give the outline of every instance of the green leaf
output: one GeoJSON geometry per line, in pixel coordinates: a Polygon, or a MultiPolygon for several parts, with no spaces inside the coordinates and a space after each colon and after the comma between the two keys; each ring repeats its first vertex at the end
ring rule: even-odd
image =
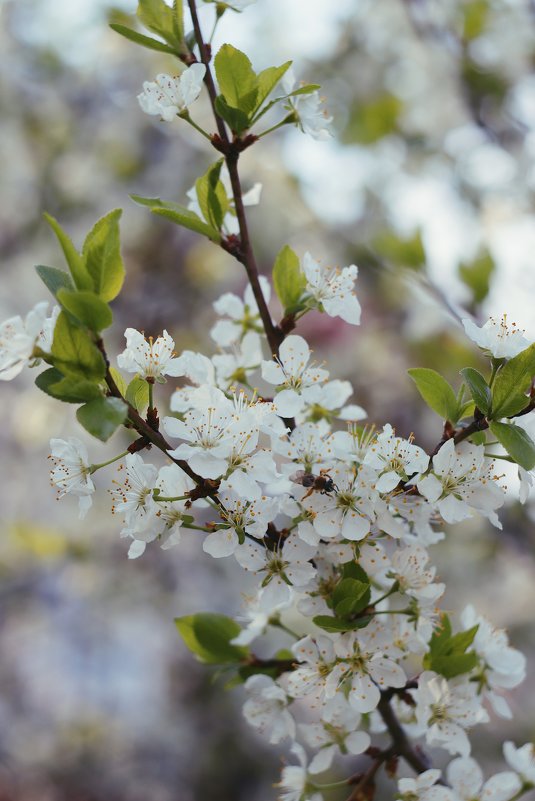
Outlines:
{"type": "Polygon", "coordinates": [[[221,242],[221,236],[220,232],[202,220],[198,215],[184,207],[180,211],[164,208],[155,208],[151,209],[152,213],[170,220],[180,226],[196,232],[205,236],[209,239],[217,244],[221,242]]]}
{"type": "Polygon", "coordinates": [[[81,378],[69,377],[65,377],[56,368],[50,368],[37,376],[35,383],[39,389],[58,400],[69,403],[81,404],[102,396],[101,390],[96,384],[81,378]]]}
{"type": "Polygon", "coordinates": [[[476,407],[486,415],[490,412],[492,399],[491,390],[483,376],[478,371],[473,368],[468,367],[462,369],[460,372],[469,388],[476,407]]]}
{"type": "Polygon", "coordinates": [[[492,419],[497,419],[514,415],[523,410],[529,402],[525,394],[530,388],[532,379],[535,374],[535,344],[532,344],[518,355],[508,361],[499,371],[496,376],[492,392],[492,419]]]}
{"type": "Polygon", "coordinates": [[[463,4],[461,7],[463,18],[463,23],[462,40],[468,43],[482,34],[486,26],[488,17],[489,7],[488,0],[469,0],[469,2],[463,4]]]}
{"type": "Polygon", "coordinates": [[[149,49],[166,53],[172,55],[176,55],[176,50],[162,42],[142,34],[134,30],[120,24],[115,23],[111,23],[110,26],[113,30],[127,39],[149,49]]]}
{"type": "Polygon", "coordinates": [[[177,41],[182,42],[184,38],[184,15],[183,4],[182,0],[174,0],[173,4],[174,18],[173,23],[175,35],[177,41]]]}
{"type": "Polygon", "coordinates": [[[409,375],[415,383],[418,390],[422,397],[429,407],[443,418],[455,423],[458,418],[458,408],[457,399],[453,390],[447,381],[437,371],[427,368],[413,368],[408,370],[409,375]]]}
{"type": "Polygon", "coordinates": [[[103,356],[91,339],[87,331],[80,327],[70,318],[66,312],[62,311],[56,322],[52,347],[52,354],[54,365],[63,375],[70,374],[92,381],[98,381],[104,378],[106,371],[106,367],[103,356]]]}
{"type": "Polygon", "coordinates": [[[367,574],[363,568],[355,561],[350,561],[342,565],[342,573],[344,578],[352,578],[364,583],[370,584],[370,580],[367,574]]]}
{"type": "Polygon", "coordinates": [[[272,273],[275,290],[283,308],[285,313],[289,313],[299,307],[299,302],[306,287],[306,278],[301,270],[299,259],[293,250],[287,244],[281,250],[276,258],[272,273]]]}
{"type": "Polygon", "coordinates": [[[118,295],[123,284],[125,271],[120,251],[119,222],[122,213],[122,209],[115,209],[99,220],[86,237],[83,248],[83,256],[86,268],[92,279],[93,283],[92,289],[105,301],[111,301],[118,295]]]}
{"type": "Polygon", "coordinates": [[[39,265],[35,267],[37,273],[45,285],[56,298],[58,290],[63,289],[72,290],[75,288],[70,276],[67,272],[55,268],[42,265],[39,265]]]}
{"type": "Polygon", "coordinates": [[[182,44],[182,37],[177,35],[177,18],[175,10],[170,7],[162,0],[139,0],[137,11],[137,16],[144,26],[153,32],[158,34],[168,42],[173,48],[180,49],[182,44]]]}
{"type": "Polygon", "coordinates": [[[359,618],[353,621],[325,615],[321,615],[313,618],[314,624],[328,632],[334,633],[348,631],[366,627],[372,619],[372,616],[368,615],[359,618]]]}
{"type": "Polygon", "coordinates": [[[249,116],[257,108],[258,79],[249,59],[244,53],[229,44],[224,44],[215,56],[214,65],[220,89],[228,105],[240,110],[249,116]]]}
{"type": "Polygon", "coordinates": [[[460,632],[452,636],[451,624],[448,615],[442,614],[440,626],[433,633],[430,643],[430,650],[424,657],[423,664],[425,669],[430,669],[448,678],[470,672],[477,664],[478,659],[476,653],[464,653],[472,644],[479,627],[477,625],[465,631],[460,632]]]}
{"type": "Polygon", "coordinates": [[[128,409],[127,404],[122,400],[118,398],[109,398],[101,397],[86,404],[78,409],[76,415],[79,422],[89,433],[105,443],[115,431],[126,420],[128,409]]]}
{"type": "Polygon", "coordinates": [[[126,401],[132,406],[141,414],[142,414],[149,404],[149,386],[147,381],[139,377],[135,377],[128,385],[125,396],[126,401]]]}
{"type": "Polygon", "coordinates": [[[117,387],[123,398],[125,397],[127,388],[127,383],[121,373],[114,367],[110,366],[109,371],[117,387]]]}
{"type": "Polygon", "coordinates": [[[532,470],[535,466],[535,444],[525,430],[516,425],[496,422],[490,422],[490,429],[507,452],[518,464],[526,470],[532,470]]]}
{"type": "Polygon", "coordinates": [[[473,304],[480,304],[487,296],[489,292],[491,279],[495,271],[496,267],[494,260],[488,251],[484,251],[472,263],[460,263],[458,270],[459,276],[463,282],[472,291],[472,300],[473,304]]]}
{"type": "Polygon", "coordinates": [[[396,131],[400,115],[403,109],[403,103],[398,97],[388,92],[385,92],[367,103],[357,101],[350,112],[349,121],[343,135],[343,141],[348,142],[356,142],[360,144],[369,145],[396,131]]]}
{"type": "Polygon", "coordinates": [[[175,624],[186,645],[190,651],[194,653],[199,661],[212,664],[234,664],[243,662],[249,656],[249,649],[241,646],[232,645],[230,641],[240,633],[241,628],[234,620],[221,614],[209,613],[200,613],[175,619],[175,624]]]}
{"type": "Polygon", "coordinates": [[[112,324],[113,318],[112,313],[108,305],[93,292],[85,291],[72,291],[65,289],[60,289],[57,294],[58,301],[63,307],[91,330],[98,333],[112,324]]]}
{"type": "Polygon", "coordinates": [[[257,77],[257,84],[258,88],[256,100],[256,106],[255,111],[258,110],[281,79],[290,67],[293,61],[288,61],[277,67],[269,67],[261,71],[257,77]]]}
{"type": "Polygon", "coordinates": [[[449,656],[437,657],[433,659],[431,669],[448,679],[471,672],[477,666],[478,658],[476,653],[471,652],[464,654],[456,654],[449,656]]]}
{"type": "Polygon", "coordinates": [[[335,587],[332,598],[334,610],[337,617],[342,618],[348,617],[357,613],[363,609],[369,604],[370,596],[370,584],[351,578],[344,578],[335,587]]]}
{"type": "Polygon", "coordinates": [[[417,270],[421,270],[425,267],[426,261],[426,255],[420,231],[418,230],[413,236],[406,238],[402,238],[388,229],[376,237],[373,244],[375,249],[381,258],[385,258],[395,266],[417,270]]]}
{"type": "Polygon", "coordinates": [[[221,229],[225,215],[229,207],[229,203],[226,192],[220,178],[220,174],[224,159],[220,159],[208,169],[205,175],[198,179],[195,185],[198,202],[205,219],[213,228],[219,231],[221,229]]]}
{"type": "Polygon", "coordinates": [[[62,228],[55,218],[45,212],[44,217],[54,231],[65,256],[68,265],[75,285],[80,290],[93,289],[93,282],[87,270],[82,257],[74,246],[70,238],[62,228]]]}
{"type": "Polygon", "coordinates": [[[215,107],[216,111],[227,123],[233,132],[239,135],[248,129],[250,125],[250,117],[244,112],[229,105],[226,101],[223,95],[217,95],[215,102],[215,107]]]}

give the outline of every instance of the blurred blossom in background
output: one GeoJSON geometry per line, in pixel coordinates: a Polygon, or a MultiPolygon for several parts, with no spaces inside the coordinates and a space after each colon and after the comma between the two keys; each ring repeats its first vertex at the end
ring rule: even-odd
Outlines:
{"type": "MultiPolygon", "coordinates": [[[[479,322],[504,312],[535,338],[535,75],[535,6],[527,0],[259,0],[243,14],[226,13],[214,41],[214,50],[226,40],[247,51],[257,69],[293,58],[296,78],[321,83],[337,136],[318,143],[295,130],[269,136],[243,156],[244,188],[263,182],[262,203],[249,214],[260,264],[268,275],[277,251],[286,243],[333,264],[357,263],[364,324],[356,331],[337,320],[310,315],[298,330],[329,360],[332,377],[350,379],[372,423],[392,422],[402,437],[414,431],[417,443],[431,448],[440,436],[440,421],[425,409],[405,371],[415,365],[437,368],[459,386],[458,369],[468,363],[481,366],[458,321],[468,311],[479,322]]],[[[194,662],[174,631],[173,616],[204,610],[236,613],[242,604],[229,566],[204,556],[194,535],[169,553],[153,547],[139,560],[130,562],[103,493],[83,523],[69,498],[57,504],[48,484],[48,439],[80,434],[72,414],[32,387],[34,375],[27,371],[3,387],[0,396],[2,466],[0,559],[2,608],[0,620],[0,801],[255,801],[272,797],[278,761],[241,722],[240,691],[224,692],[225,680],[194,662]]],[[[136,2],[4,0],[1,11],[0,134],[0,319],[23,312],[46,295],[32,265],[61,265],[59,250],[41,217],[44,209],[58,218],[78,244],[97,218],[118,205],[125,208],[122,226],[128,284],[117,304],[109,351],[122,351],[127,325],[156,335],[167,327],[180,349],[215,350],[207,334],[214,320],[211,304],[224,290],[242,291],[245,277],[232,258],[198,237],[155,218],[128,200],[129,192],[181,201],[214,154],[183,124],[166,125],[141,113],[136,98],[144,81],[174,69],[171,57],[141,50],[109,30],[107,21],[126,22],[136,2]]],[[[455,611],[469,601],[509,630],[513,644],[535,659],[534,504],[507,506],[502,533],[478,519],[455,527],[434,553],[455,611]]],[[[535,685],[533,673],[512,700],[516,722],[501,726],[501,739],[531,740],[535,734],[528,712],[535,685]]],[[[486,733],[477,742],[477,756],[495,766],[499,747],[486,733]]],[[[87,442],[96,462],[123,449],[117,440],[105,448],[87,442]]],[[[195,113],[211,129],[209,109],[202,100],[195,113]]],[[[211,30],[213,6],[202,8],[204,29],[211,30]]]]}

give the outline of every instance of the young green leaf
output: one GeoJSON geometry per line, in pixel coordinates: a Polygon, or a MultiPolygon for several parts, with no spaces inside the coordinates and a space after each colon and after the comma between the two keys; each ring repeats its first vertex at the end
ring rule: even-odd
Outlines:
{"type": "Polygon", "coordinates": [[[86,268],[92,279],[93,284],[92,288],[103,301],[112,301],[119,293],[124,280],[125,271],[120,251],[119,222],[122,212],[120,208],[109,213],[98,221],[86,237],[83,248],[83,256],[86,268]]]}
{"type": "Polygon", "coordinates": [[[70,291],[66,289],[60,289],[57,294],[58,303],[92,331],[99,332],[108,327],[112,324],[113,318],[112,313],[107,303],[106,303],[94,293],[89,291],[70,291]]]}
{"type": "Polygon", "coordinates": [[[413,368],[408,370],[410,377],[414,381],[419,392],[429,407],[443,418],[455,423],[458,418],[458,405],[456,396],[452,388],[446,380],[437,371],[427,368],[413,368]]]}
{"type": "Polygon", "coordinates": [[[137,15],[142,24],[151,31],[159,35],[174,48],[175,54],[177,48],[180,49],[182,44],[182,36],[178,36],[177,21],[176,11],[170,7],[162,0],[139,0],[137,11],[137,15]]]}
{"type": "Polygon", "coordinates": [[[147,36],[120,24],[115,23],[111,23],[110,26],[113,30],[127,39],[136,43],[144,47],[152,50],[166,53],[172,55],[176,55],[176,50],[165,43],[147,36]]]}
{"type": "Polygon", "coordinates": [[[250,117],[244,112],[229,105],[223,96],[224,95],[217,95],[215,102],[215,109],[218,114],[229,126],[233,132],[239,135],[248,129],[250,125],[250,117]]]}
{"type": "Polygon", "coordinates": [[[201,177],[197,180],[195,185],[198,202],[205,219],[213,228],[219,231],[223,223],[224,217],[229,207],[229,203],[226,192],[220,178],[221,169],[223,164],[223,159],[220,159],[208,169],[205,175],[201,177]]]}
{"type": "Polygon", "coordinates": [[[75,288],[70,276],[67,272],[55,268],[42,265],[39,265],[35,268],[37,273],[45,285],[56,298],[59,289],[75,290],[75,288]]]}
{"type": "Polygon", "coordinates": [[[525,394],[529,390],[532,379],[535,374],[535,344],[532,344],[518,355],[508,361],[498,372],[495,379],[492,392],[492,419],[498,419],[514,415],[523,410],[527,405],[529,401],[525,394]]]}
{"type": "Polygon", "coordinates": [[[490,413],[491,407],[492,397],[490,388],[482,375],[478,371],[473,368],[468,367],[461,370],[460,372],[469,388],[476,407],[486,415],[490,413]]]}
{"type": "Polygon", "coordinates": [[[114,367],[110,366],[109,370],[112,377],[117,387],[123,398],[125,397],[127,389],[127,383],[121,373],[114,367]]]}
{"type": "Polygon", "coordinates": [[[249,654],[249,649],[231,644],[231,640],[237,636],[241,630],[240,626],[232,619],[221,614],[209,613],[199,613],[174,619],[175,624],[187,647],[201,662],[213,664],[234,664],[243,662],[249,654]]]}
{"type": "Polygon", "coordinates": [[[324,615],[313,617],[314,624],[326,631],[332,633],[348,631],[366,627],[372,619],[372,616],[368,615],[363,616],[355,620],[351,620],[324,615]]]}
{"type": "Polygon", "coordinates": [[[370,596],[370,584],[351,578],[343,578],[336,586],[333,593],[333,605],[336,616],[340,618],[344,618],[356,614],[364,609],[369,604],[370,596]]]}
{"type": "Polygon", "coordinates": [[[77,411],[76,416],[80,424],[92,435],[104,442],[108,440],[118,427],[125,421],[128,410],[127,404],[122,400],[118,398],[108,398],[102,397],[91,401],[80,407],[77,411]]]}
{"type": "Polygon", "coordinates": [[[36,386],[44,392],[58,400],[69,403],[81,404],[100,397],[102,394],[97,384],[84,379],[71,376],[64,377],[56,368],[51,368],[38,375],[35,381],[36,386]]]}
{"type": "Polygon", "coordinates": [[[535,444],[525,430],[516,425],[497,422],[490,422],[490,429],[507,452],[518,464],[526,470],[532,470],[535,466],[535,444]]]}
{"type": "Polygon", "coordinates": [[[69,316],[66,312],[61,312],[56,322],[52,347],[52,355],[55,367],[65,375],[74,375],[92,381],[98,381],[105,377],[106,367],[103,356],[91,339],[86,330],[78,326],[69,316]]]}
{"type": "Polygon", "coordinates": [[[93,283],[84,263],[83,259],[74,246],[70,238],[60,225],[56,219],[45,212],[44,217],[53,230],[63,251],[75,285],[79,290],[89,290],[93,289],[93,283]]]}
{"type": "Polygon", "coordinates": [[[272,91],[290,67],[293,61],[288,61],[277,67],[269,67],[261,71],[257,77],[257,85],[258,87],[255,112],[259,109],[272,91]]]}
{"type": "Polygon", "coordinates": [[[128,385],[125,396],[126,401],[132,406],[141,414],[143,413],[148,406],[149,400],[149,386],[147,381],[139,377],[135,377],[128,385]]]}
{"type": "Polygon", "coordinates": [[[205,236],[213,242],[219,244],[222,238],[220,232],[205,222],[195,213],[184,207],[177,210],[159,207],[151,208],[152,213],[170,220],[175,223],[183,227],[205,236]]]}
{"type": "Polygon", "coordinates": [[[276,258],[272,273],[275,290],[283,308],[286,314],[297,309],[306,286],[306,280],[305,276],[301,270],[299,259],[293,250],[287,244],[281,250],[276,258]]]}
{"type": "Polygon", "coordinates": [[[220,89],[228,105],[240,110],[249,116],[255,110],[258,91],[258,80],[248,57],[242,52],[229,44],[224,44],[215,56],[214,65],[220,89]]]}

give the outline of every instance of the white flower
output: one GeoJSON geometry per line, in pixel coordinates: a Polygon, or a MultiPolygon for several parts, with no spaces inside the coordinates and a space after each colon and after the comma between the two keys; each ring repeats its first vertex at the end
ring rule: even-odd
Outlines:
{"type": "Polygon", "coordinates": [[[279,801],[322,801],[323,798],[320,792],[315,792],[307,787],[308,779],[308,775],[306,755],[304,749],[298,743],[294,743],[290,751],[299,759],[299,765],[290,765],[283,768],[282,772],[281,781],[276,785],[280,790],[279,801]]]}
{"type": "Polygon", "coordinates": [[[289,601],[292,596],[292,586],[299,588],[305,587],[310,580],[314,578],[316,571],[310,562],[317,550],[315,546],[311,546],[302,541],[296,532],[292,532],[280,546],[272,550],[259,543],[247,541],[235,549],[235,555],[238,562],[244,569],[260,574],[263,589],[260,598],[261,607],[265,609],[272,609],[289,601]]]}
{"type": "Polygon", "coordinates": [[[155,529],[160,540],[162,549],[168,549],[180,541],[180,529],[184,517],[187,513],[186,508],[187,499],[170,501],[162,501],[157,498],[183,498],[194,486],[193,481],[174,463],[160,468],[155,486],[160,492],[156,498],[155,514],[161,525],[155,525],[155,529]]]}
{"type": "Polygon", "coordinates": [[[403,687],[407,680],[404,670],[385,654],[389,638],[388,630],[380,624],[373,627],[370,626],[358,633],[350,632],[339,637],[335,642],[334,648],[337,656],[340,660],[330,676],[327,685],[327,697],[343,686],[349,687],[348,700],[352,708],[360,713],[370,712],[377,707],[380,700],[380,690],[389,687],[403,687]]]}
{"type": "Polygon", "coordinates": [[[47,353],[51,353],[53,341],[55,326],[58,317],[61,311],[60,305],[54,305],[50,316],[45,319],[43,325],[41,332],[36,344],[41,350],[47,353]]]}
{"type": "MultiPolygon", "coordinates": [[[[116,488],[112,492],[115,502],[112,508],[112,513],[120,515],[124,518],[125,525],[122,530],[121,536],[129,536],[142,543],[150,542],[157,536],[156,525],[158,518],[154,517],[158,510],[153,499],[153,490],[156,485],[158,474],[157,468],[153,465],[145,463],[139,454],[129,454],[125,457],[126,475],[123,484],[114,481],[116,488]]],[[[140,556],[144,549],[138,544],[135,551],[135,556],[140,556]]],[[[133,550],[128,556],[135,559],[133,550]]]]}
{"type": "Polygon", "coordinates": [[[425,771],[415,778],[403,778],[398,781],[398,788],[400,801],[458,801],[451,789],[436,784],[440,777],[441,771],[436,768],[425,771]]]}
{"type": "Polygon", "coordinates": [[[262,376],[268,383],[278,385],[280,388],[274,400],[278,414],[284,417],[291,417],[303,410],[307,402],[307,397],[310,393],[310,389],[325,382],[329,374],[325,369],[308,366],[311,353],[307,343],[300,335],[289,335],[280,346],[278,358],[274,357],[274,361],[262,361],[262,376]]]}
{"type": "Polygon", "coordinates": [[[487,517],[497,527],[502,528],[494,510],[504,504],[504,493],[498,483],[499,478],[494,471],[494,463],[484,457],[484,446],[478,446],[465,442],[456,447],[451,438],[444,444],[433,458],[431,472],[418,481],[417,485],[419,490],[430,502],[434,504],[446,522],[455,523],[470,517],[471,509],[475,509],[487,517]]]}
{"type": "Polygon", "coordinates": [[[371,521],[374,517],[374,508],[377,495],[374,486],[375,474],[371,468],[363,467],[357,470],[345,469],[331,471],[330,476],[337,488],[336,493],[323,495],[316,493],[305,502],[315,514],[313,521],[314,527],[320,537],[330,539],[337,537],[354,541],[363,539],[370,531],[371,521]]]}
{"type": "Polygon", "coordinates": [[[330,421],[333,416],[340,419],[353,421],[364,419],[367,415],[363,408],[354,404],[344,405],[353,392],[353,387],[349,381],[337,380],[331,380],[321,385],[317,384],[308,390],[306,396],[307,404],[312,406],[310,413],[313,420],[320,418],[330,421]]]}
{"type": "Polygon", "coordinates": [[[190,393],[194,407],[186,412],[182,421],[171,417],[165,417],[163,423],[164,429],[169,436],[187,441],[168,453],[173,457],[188,461],[192,469],[198,474],[206,478],[216,479],[226,472],[228,465],[227,459],[232,452],[236,434],[241,434],[233,429],[234,415],[234,407],[221,390],[210,386],[203,386],[190,393]]]}
{"type": "Polygon", "coordinates": [[[417,689],[410,691],[417,704],[416,713],[418,723],[425,728],[428,745],[435,745],[443,747],[451,754],[459,754],[465,757],[469,755],[471,746],[465,730],[472,726],[489,720],[488,715],[481,705],[477,692],[477,686],[467,680],[458,680],[448,683],[446,679],[431,671],[424,671],[419,677],[417,689]]]}
{"type": "Polygon", "coordinates": [[[528,743],[517,749],[512,741],[508,741],[504,743],[503,750],[504,756],[508,764],[520,777],[526,783],[535,784],[535,748],[533,743],[528,743]]]}
{"type": "Polygon", "coordinates": [[[91,495],[96,491],[91,478],[91,468],[86,447],[80,440],[72,437],[66,440],[55,438],[50,440],[51,453],[50,458],[53,464],[51,472],[51,482],[58,490],[58,497],[62,497],[68,493],[79,498],[79,516],[83,519],[92,503],[91,495]]]}
{"type": "Polygon", "coordinates": [[[117,363],[120,368],[132,373],[137,373],[142,378],[150,378],[155,380],[162,381],[164,375],[178,376],[183,374],[181,364],[174,354],[175,343],[166,331],[154,341],[152,337],[147,340],[144,334],[132,328],[127,328],[125,332],[126,348],[117,358],[117,363]]]}
{"type": "Polygon", "coordinates": [[[335,755],[339,751],[344,754],[358,755],[367,750],[371,741],[367,732],[358,731],[361,723],[361,718],[348,703],[340,692],[334,697],[327,701],[321,715],[321,723],[305,724],[300,725],[300,731],[308,745],[318,752],[311,762],[309,768],[311,774],[323,772],[329,768],[335,755]]]}
{"type": "Polygon", "coordinates": [[[224,526],[208,535],[203,542],[203,550],[216,558],[227,556],[234,552],[239,542],[243,542],[246,533],[262,539],[266,532],[268,524],[276,516],[278,509],[277,500],[263,496],[257,500],[249,501],[243,500],[234,493],[220,492],[219,497],[221,502],[220,515],[225,522],[224,526]]]}
{"type": "MultiPolygon", "coordinates": [[[[218,321],[212,329],[210,333],[215,342],[224,347],[231,345],[239,340],[249,331],[254,331],[262,334],[263,329],[256,301],[250,285],[245,290],[243,300],[233,293],[224,293],[213,305],[218,315],[230,318],[218,321]]],[[[262,292],[267,304],[270,300],[271,290],[269,282],[264,276],[258,276],[262,292]]]]}
{"type": "Polygon", "coordinates": [[[460,801],[502,801],[509,801],[521,788],[521,782],[516,774],[509,771],[496,774],[484,782],[483,774],[479,765],[473,758],[469,757],[464,758],[460,757],[450,763],[447,770],[447,781],[460,801]]]}
{"type": "Polygon", "coordinates": [[[288,681],[288,690],[293,697],[298,698],[312,695],[315,700],[324,700],[327,694],[327,681],[336,664],[336,657],[333,640],[324,635],[318,635],[315,639],[307,635],[292,646],[292,651],[299,663],[298,667],[289,674],[288,681]]]}
{"type": "Polygon", "coordinates": [[[247,384],[250,374],[258,369],[262,360],[262,351],[260,335],[253,331],[249,331],[240,343],[236,342],[232,345],[232,352],[214,355],[212,361],[216,369],[217,383],[223,389],[228,389],[232,384],[237,383],[247,384]]]}
{"type": "Polygon", "coordinates": [[[467,318],[462,320],[465,331],[469,338],[481,348],[490,352],[494,358],[511,358],[517,355],[529,346],[530,342],[523,336],[524,331],[518,328],[516,323],[507,324],[507,316],[505,313],[501,319],[491,318],[480,328],[475,325],[473,321],[467,318]]]}
{"type": "Polygon", "coordinates": [[[281,470],[284,474],[289,476],[294,473],[300,468],[307,473],[317,474],[321,469],[325,469],[329,461],[333,459],[334,453],[329,438],[326,438],[320,427],[314,423],[307,422],[295,427],[288,437],[274,442],[273,447],[274,452],[286,457],[292,461],[281,466],[281,470]]]}
{"type": "Polygon", "coordinates": [[[508,705],[503,697],[493,692],[500,688],[510,689],[516,687],[524,680],[526,673],[526,658],[520,651],[509,646],[508,638],[505,631],[494,628],[486,618],[476,613],[474,606],[468,605],[462,613],[461,620],[464,629],[469,629],[477,625],[478,629],[475,635],[472,647],[481,660],[478,671],[478,677],[484,686],[484,693],[498,715],[511,719],[512,715],[508,705]]]}
{"type": "Polygon", "coordinates": [[[364,463],[380,471],[380,476],[376,484],[377,491],[383,493],[389,492],[395,488],[400,480],[406,481],[412,474],[424,472],[427,468],[429,463],[429,458],[423,449],[412,444],[412,440],[406,440],[395,436],[393,428],[390,424],[386,424],[371,444],[364,458],[364,463]]]}
{"type": "MultiPolygon", "coordinates": [[[[317,90],[310,93],[298,95],[289,98],[286,107],[294,112],[296,119],[296,125],[305,133],[319,140],[326,140],[333,135],[330,126],[332,119],[322,107],[322,99],[317,90]]],[[[294,91],[296,80],[292,68],[289,68],[282,79],[282,86],[287,95],[294,91]]]]}
{"type": "Polygon", "coordinates": [[[342,269],[325,267],[317,261],[307,252],[304,256],[302,263],[302,268],[307,280],[305,293],[313,298],[319,308],[332,317],[339,317],[348,323],[356,325],[360,323],[361,308],[354,291],[354,285],[358,272],[356,265],[351,265],[342,269]]]}
{"type": "Polygon", "coordinates": [[[158,115],[165,121],[169,122],[186,109],[197,99],[201,91],[203,79],[206,71],[205,64],[195,63],[189,67],[179,76],[172,77],[165,74],[160,74],[156,77],[155,82],[143,82],[143,92],[137,96],[139,104],[143,111],[150,115],[158,115]]]}
{"type": "Polygon", "coordinates": [[[283,689],[266,675],[258,674],[248,678],[244,686],[246,691],[250,697],[245,703],[243,709],[244,716],[248,723],[267,737],[268,741],[272,744],[277,744],[287,738],[295,738],[296,730],[295,721],[287,708],[289,700],[283,689]]]}
{"type": "Polygon", "coordinates": [[[27,314],[24,321],[19,315],[12,317],[0,324],[0,380],[10,380],[19,374],[27,364],[31,361],[33,352],[44,325],[48,306],[48,302],[40,302],[27,314]]]}
{"type": "MultiPolygon", "coordinates": [[[[227,198],[229,211],[224,216],[222,227],[226,234],[239,234],[239,224],[236,215],[232,187],[230,178],[226,164],[223,164],[219,177],[227,198]]],[[[261,183],[255,183],[253,187],[242,195],[242,204],[247,207],[259,204],[262,187],[261,183]]],[[[186,193],[189,200],[188,209],[197,214],[201,219],[205,219],[203,212],[199,203],[196,186],[194,185],[186,193]]],[[[205,220],[210,224],[210,220],[205,220]]]]}
{"type": "Polygon", "coordinates": [[[385,583],[393,579],[399,583],[399,591],[427,604],[436,602],[443,594],[445,590],[445,583],[433,583],[436,573],[436,567],[425,568],[429,560],[429,555],[425,549],[418,545],[411,545],[404,548],[396,550],[391,558],[391,565],[382,578],[385,583]]]}
{"type": "Polygon", "coordinates": [[[277,607],[267,610],[262,607],[259,595],[251,597],[245,597],[245,612],[237,617],[237,621],[243,621],[247,624],[236,637],[231,640],[231,643],[237,645],[248,645],[258,637],[264,634],[271,620],[281,610],[288,607],[288,603],[281,604],[277,607]]]}

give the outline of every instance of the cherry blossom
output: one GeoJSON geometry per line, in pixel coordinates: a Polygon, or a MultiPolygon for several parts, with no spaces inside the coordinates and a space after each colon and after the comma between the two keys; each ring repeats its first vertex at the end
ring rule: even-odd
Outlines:
{"type": "Polygon", "coordinates": [[[291,753],[295,755],[299,761],[299,765],[288,765],[283,768],[282,772],[281,781],[276,786],[280,789],[280,793],[279,797],[280,801],[323,801],[323,797],[320,792],[315,792],[307,786],[309,781],[306,755],[304,749],[298,743],[294,743],[291,749],[291,753]]]}
{"type": "Polygon", "coordinates": [[[503,748],[504,756],[508,764],[519,776],[525,783],[535,784],[535,748],[533,743],[528,743],[518,748],[515,747],[514,743],[510,741],[505,741],[503,748]]]}
{"type": "Polygon", "coordinates": [[[48,302],[40,302],[27,314],[24,321],[19,315],[12,317],[0,324],[0,380],[8,381],[14,378],[31,362],[36,344],[37,344],[45,323],[48,302]]]}
{"type": "Polygon", "coordinates": [[[277,385],[278,393],[275,398],[276,411],[283,417],[292,417],[303,410],[310,396],[310,390],[326,381],[329,375],[326,370],[309,365],[311,353],[309,346],[301,336],[291,335],[284,340],[279,350],[279,356],[272,361],[262,361],[262,376],[268,383],[277,385]]]}
{"type": "Polygon", "coordinates": [[[452,754],[459,754],[465,757],[470,754],[471,746],[465,730],[490,719],[481,704],[476,685],[463,679],[448,681],[432,671],[424,671],[419,677],[417,690],[410,690],[417,704],[416,715],[418,721],[426,731],[426,739],[429,745],[439,745],[452,754]]]}
{"type": "MultiPolygon", "coordinates": [[[[322,99],[317,91],[306,94],[299,94],[293,97],[288,97],[287,108],[294,112],[296,125],[305,133],[319,140],[328,140],[332,135],[330,124],[333,120],[322,107],[322,99]]],[[[292,69],[290,67],[282,78],[283,91],[288,95],[295,90],[296,80],[292,69]]]]}
{"type": "Polygon", "coordinates": [[[183,375],[179,359],[175,357],[174,351],[175,343],[166,331],[155,340],[151,337],[147,340],[144,334],[132,328],[125,330],[126,348],[117,358],[118,367],[132,373],[137,373],[140,377],[151,379],[162,382],[164,375],[176,376],[183,375]]]}
{"type": "Polygon", "coordinates": [[[80,518],[84,518],[92,503],[92,495],[95,489],[91,476],[91,466],[89,462],[87,449],[82,441],[70,436],[67,440],[56,438],[50,439],[51,457],[53,467],[50,474],[51,484],[58,489],[58,497],[62,497],[66,494],[71,494],[78,497],[80,518]]]}
{"type": "Polygon", "coordinates": [[[206,71],[205,65],[201,63],[194,63],[179,76],[172,77],[165,74],[158,74],[154,82],[143,82],[143,92],[137,96],[139,104],[144,112],[150,115],[160,116],[165,122],[170,122],[179,114],[185,111],[198,97],[201,91],[203,79],[206,71]]]}
{"type": "Polygon", "coordinates": [[[524,336],[524,331],[518,328],[516,322],[508,323],[506,313],[499,319],[491,317],[480,329],[472,320],[466,318],[462,320],[465,331],[469,338],[481,348],[488,351],[495,359],[512,358],[528,347],[530,343],[524,336]]]}
{"type": "Polygon", "coordinates": [[[474,509],[485,515],[496,527],[502,528],[494,510],[504,504],[504,493],[498,482],[500,477],[495,472],[494,462],[484,457],[484,447],[463,442],[457,447],[452,438],[444,444],[433,458],[431,472],[419,480],[417,484],[419,490],[430,502],[434,504],[446,522],[452,523],[459,522],[471,516],[471,510],[474,509]]]}
{"type": "Polygon", "coordinates": [[[307,252],[304,256],[302,262],[302,269],[307,281],[305,292],[317,305],[320,310],[325,311],[330,317],[339,317],[348,323],[356,325],[360,323],[361,308],[354,291],[354,284],[359,270],[354,264],[342,269],[337,268],[325,267],[307,252]]]}
{"type": "Polygon", "coordinates": [[[348,703],[340,693],[326,702],[321,715],[321,723],[303,724],[299,727],[300,732],[306,743],[312,748],[318,752],[309,765],[309,773],[314,774],[322,772],[329,768],[335,755],[339,751],[344,754],[358,755],[364,752],[370,745],[371,739],[368,733],[360,730],[361,718],[348,703]]]}
{"type": "MultiPolygon", "coordinates": [[[[245,291],[243,300],[233,293],[228,292],[221,296],[213,305],[217,314],[227,319],[219,320],[213,327],[210,333],[215,342],[224,348],[240,340],[250,330],[261,334],[263,330],[256,300],[249,284],[245,291]]],[[[263,276],[258,276],[262,293],[267,303],[270,301],[271,287],[267,279],[263,276]]]]}
{"type": "Polygon", "coordinates": [[[457,801],[454,793],[451,789],[435,784],[440,779],[441,771],[437,769],[430,769],[425,771],[415,778],[402,778],[398,782],[399,797],[400,801],[457,801]]]}
{"type": "Polygon", "coordinates": [[[519,791],[522,785],[517,775],[510,771],[497,773],[484,782],[483,773],[478,763],[471,757],[462,757],[453,760],[449,765],[446,774],[448,783],[456,794],[456,801],[478,801],[510,801],[519,791]]]}
{"type": "Polygon", "coordinates": [[[245,689],[249,696],[243,707],[243,714],[249,724],[265,735],[271,744],[276,744],[288,738],[294,739],[296,734],[296,727],[295,722],[287,707],[289,700],[283,689],[268,676],[260,674],[249,677],[245,683],[245,689]]]}
{"type": "Polygon", "coordinates": [[[395,436],[392,426],[386,424],[370,446],[365,455],[364,463],[381,472],[375,486],[380,493],[392,491],[401,481],[407,481],[409,477],[417,473],[422,473],[428,468],[429,458],[423,449],[412,444],[412,440],[406,440],[395,436]]]}

